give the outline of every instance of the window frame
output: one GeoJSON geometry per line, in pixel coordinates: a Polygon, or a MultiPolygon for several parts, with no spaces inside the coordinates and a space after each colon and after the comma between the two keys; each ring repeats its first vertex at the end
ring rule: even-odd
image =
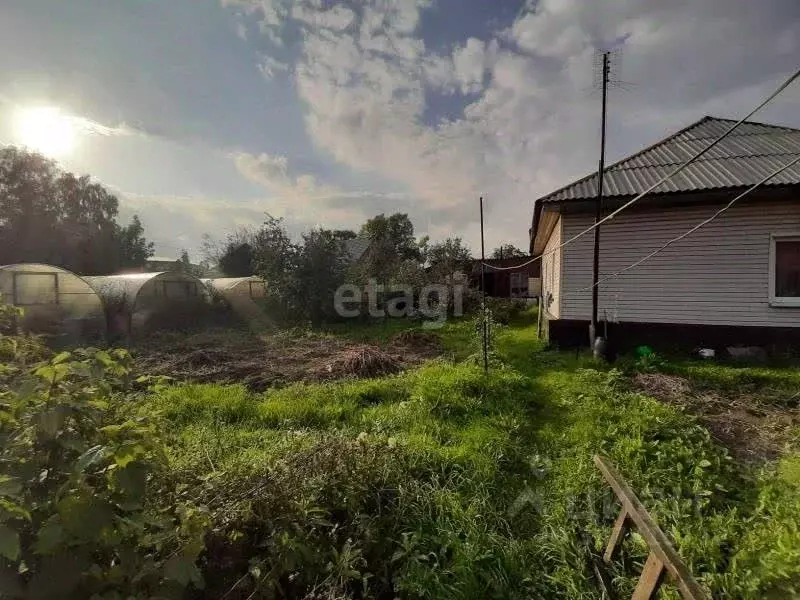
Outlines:
{"type": "Polygon", "coordinates": [[[789,232],[785,233],[774,233],[770,234],[769,262],[769,304],[771,307],[786,308],[800,308],[800,297],[776,296],[776,281],[775,281],[777,266],[777,251],[776,246],[777,242],[788,241],[793,241],[800,242],[800,232],[789,232]]]}
{"type": "Polygon", "coordinates": [[[13,304],[20,307],[31,306],[56,306],[60,305],[60,299],[59,280],[57,272],[23,271],[14,271],[12,274],[12,296],[13,304]],[[19,297],[18,276],[52,277],[53,283],[54,302],[21,302],[19,297]]]}

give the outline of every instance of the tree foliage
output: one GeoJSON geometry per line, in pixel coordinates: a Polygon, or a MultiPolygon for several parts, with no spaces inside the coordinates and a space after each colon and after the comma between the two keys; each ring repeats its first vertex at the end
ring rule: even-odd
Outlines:
{"type": "Polygon", "coordinates": [[[381,281],[388,281],[403,262],[410,260],[420,262],[422,258],[419,246],[414,236],[414,227],[407,214],[401,213],[396,213],[387,217],[383,214],[377,215],[363,224],[360,232],[370,240],[370,247],[360,262],[360,272],[362,280],[366,277],[375,278],[381,281]]]}
{"type": "Polygon", "coordinates": [[[138,215],[133,215],[130,225],[119,228],[119,267],[125,269],[142,266],[154,254],[154,248],[153,243],[147,241],[144,237],[144,229],[138,215]]]}
{"type": "Polygon", "coordinates": [[[471,259],[471,254],[470,250],[463,242],[461,238],[457,237],[455,238],[448,238],[441,242],[435,243],[427,247],[426,252],[426,258],[429,265],[437,274],[446,275],[451,275],[459,271],[465,272],[469,266],[471,259]]]}
{"type": "Polygon", "coordinates": [[[493,259],[499,259],[528,256],[527,254],[512,244],[502,244],[493,250],[490,256],[493,259]]]}
{"type": "Polygon", "coordinates": [[[317,228],[304,233],[299,244],[292,243],[281,219],[267,215],[265,222],[261,228],[252,235],[252,247],[257,274],[268,282],[267,291],[274,308],[287,320],[321,322],[335,317],[333,299],[335,291],[345,280],[347,265],[344,249],[344,240],[352,238],[346,233],[317,228]]]}
{"type": "Polygon", "coordinates": [[[204,547],[204,538],[209,522],[207,511],[176,495],[166,476],[167,459],[152,419],[125,411],[126,403],[116,403],[114,395],[128,391],[134,383],[130,369],[131,359],[126,351],[88,349],[62,353],[29,367],[30,360],[48,352],[31,338],[0,337],[0,352],[3,363],[0,373],[0,499],[0,593],[3,598],[180,598],[188,584],[202,589],[204,582],[195,563],[204,547]]]}
{"type": "Polygon", "coordinates": [[[144,240],[142,224],[136,216],[127,227],[117,224],[119,202],[117,198],[86,175],[79,177],[71,173],[62,171],[54,162],[36,153],[13,147],[0,148],[0,264],[23,262],[43,262],[63,267],[82,274],[108,274],[127,267],[141,266],[153,252],[153,245],[144,240]]]}
{"type": "Polygon", "coordinates": [[[205,263],[212,265],[226,277],[247,277],[252,275],[256,272],[254,245],[257,229],[242,227],[228,234],[225,240],[221,243],[208,234],[204,234],[201,249],[201,253],[205,263]]]}

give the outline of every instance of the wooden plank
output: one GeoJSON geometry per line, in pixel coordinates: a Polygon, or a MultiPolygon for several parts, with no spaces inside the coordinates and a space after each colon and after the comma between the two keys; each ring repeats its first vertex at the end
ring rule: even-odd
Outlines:
{"type": "Polygon", "coordinates": [[[657,594],[666,572],[665,566],[658,558],[652,550],[645,564],[640,578],[636,588],[633,593],[632,600],[653,600],[657,594]]]}
{"type": "Polygon", "coordinates": [[[673,578],[683,597],[689,600],[706,600],[706,595],[678,555],[665,535],[652,519],[636,495],[609,461],[595,454],[594,462],[616,494],[631,519],[646,542],[651,551],[673,578]]]}
{"type": "Polygon", "coordinates": [[[611,537],[604,554],[603,558],[608,563],[612,562],[616,556],[626,535],[629,530],[631,522],[625,507],[623,507],[613,527],[611,537]]]}

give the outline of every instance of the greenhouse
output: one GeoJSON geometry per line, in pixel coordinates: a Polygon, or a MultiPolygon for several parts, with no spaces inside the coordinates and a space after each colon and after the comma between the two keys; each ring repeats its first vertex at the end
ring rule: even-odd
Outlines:
{"type": "Polygon", "coordinates": [[[209,306],[210,294],[208,288],[197,278],[183,272],[160,272],[87,277],[87,281],[94,288],[104,301],[106,308],[109,332],[114,334],[133,335],[154,330],[176,328],[193,324],[204,315],[209,306]]]}
{"type": "Polygon", "coordinates": [[[207,279],[203,280],[208,287],[214,297],[224,301],[239,318],[249,321],[264,319],[264,312],[258,302],[266,299],[266,281],[254,276],[249,277],[207,279]]]}
{"type": "Polygon", "coordinates": [[[18,323],[23,330],[60,338],[69,343],[91,341],[104,338],[106,331],[106,321],[102,299],[84,278],[56,266],[30,263],[0,266],[0,301],[22,308],[23,313],[18,323]]]}

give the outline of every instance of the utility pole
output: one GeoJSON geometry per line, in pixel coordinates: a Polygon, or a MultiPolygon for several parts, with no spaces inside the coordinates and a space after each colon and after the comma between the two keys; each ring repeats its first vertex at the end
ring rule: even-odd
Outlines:
{"type": "MultiPolygon", "coordinates": [[[[607,96],[610,69],[609,52],[602,52],[602,102],[601,125],[601,145],[598,172],[598,185],[595,212],[595,225],[602,219],[603,191],[605,160],[607,96]]],[[[594,352],[597,340],[598,328],[599,274],[600,227],[594,227],[594,243],[593,266],[592,308],[589,338],[590,336],[590,347],[594,352]]]]}
{"type": "Polygon", "coordinates": [[[479,201],[480,203],[480,219],[481,241],[481,287],[482,297],[481,302],[482,324],[482,350],[484,369],[485,374],[488,374],[488,325],[486,307],[485,274],[485,259],[484,228],[483,197],[481,196],[479,201]]]}

